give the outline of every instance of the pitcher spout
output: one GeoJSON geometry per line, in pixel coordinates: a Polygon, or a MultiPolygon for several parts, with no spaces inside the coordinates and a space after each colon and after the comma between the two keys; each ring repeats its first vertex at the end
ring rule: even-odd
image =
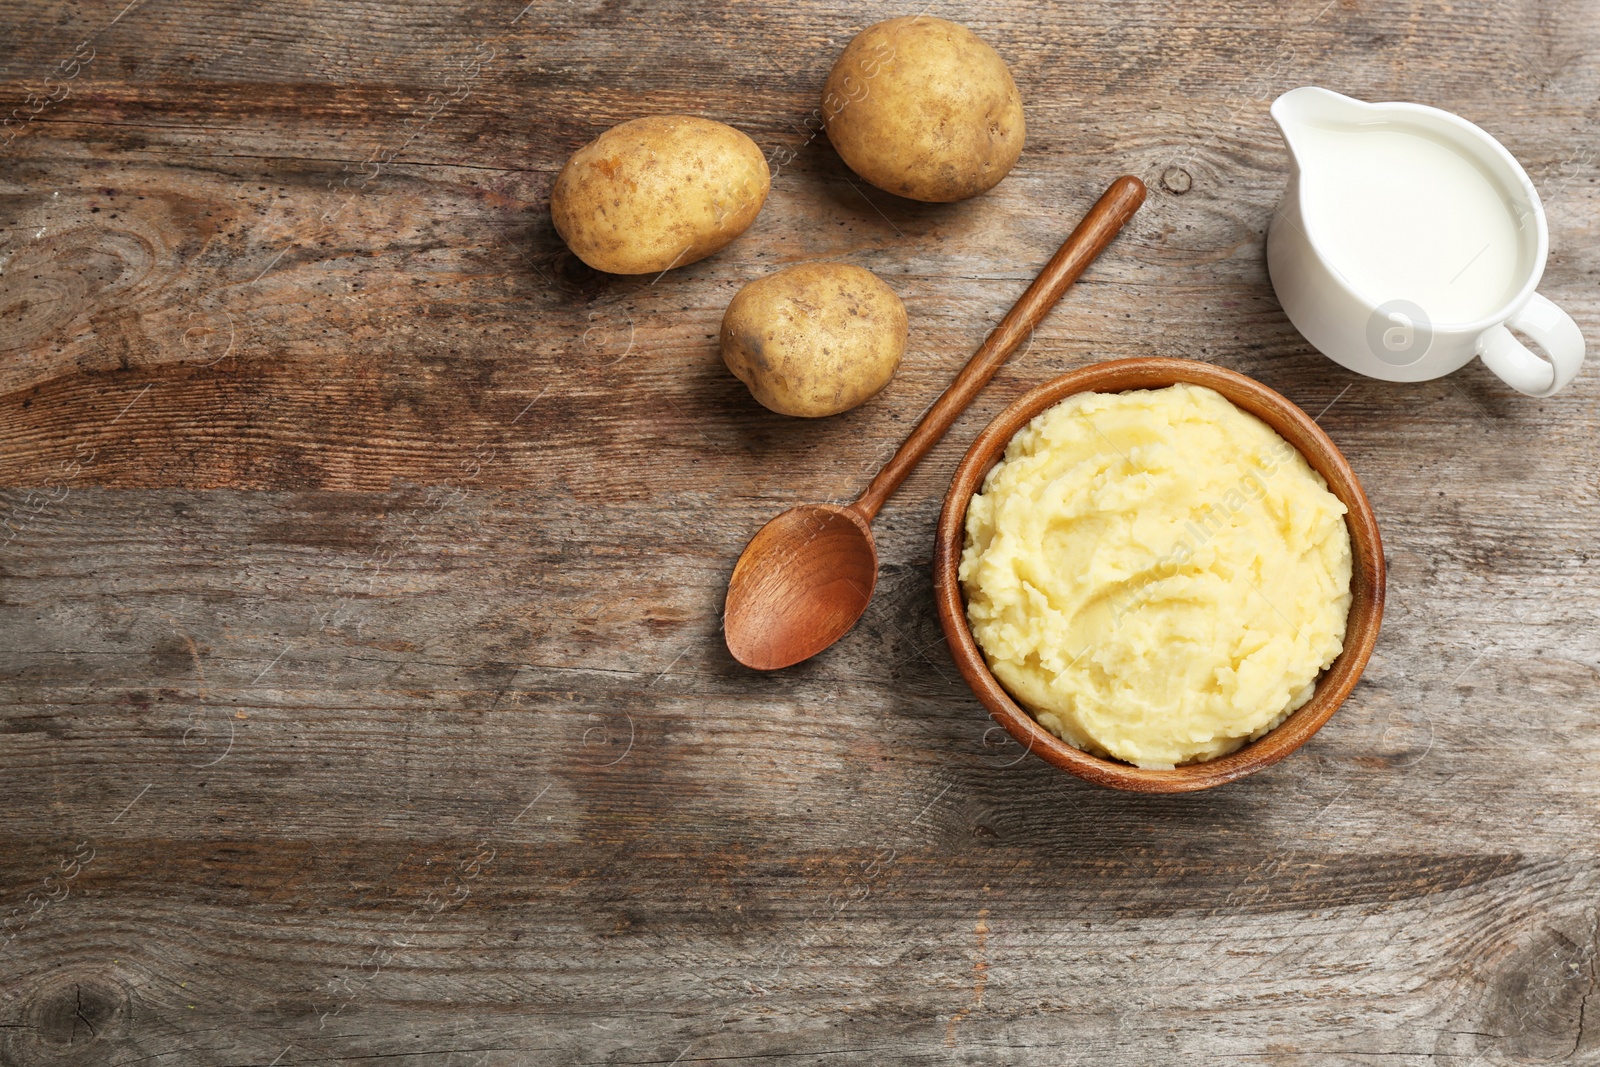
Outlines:
{"type": "Polygon", "coordinates": [[[1345,126],[1358,124],[1370,119],[1376,108],[1372,105],[1320,87],[1306,86],[1294,89],[1279,96],[1271,106],[1270,112],[1298,169],[1303,154],[1299,143],[1303,131],[1310,126],[1345,126]]]}

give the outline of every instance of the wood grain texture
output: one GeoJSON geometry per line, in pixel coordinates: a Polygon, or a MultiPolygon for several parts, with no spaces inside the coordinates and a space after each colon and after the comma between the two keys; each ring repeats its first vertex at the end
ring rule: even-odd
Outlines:
{"type": "Polygon", "coordinates": [[[877,3],[393,2],[39,0],[0,9],[0,103],[32,117],[0,134],[0,649],[0,1062],[8,1065],[527,1064],[1599,1064],[1600,750],[1597,371],[1546,401],[1518,397],[1478,366],[1417,386],[1358,379],[1309,350],[1276,306],[1262,247],[1287,164],[1265,107],[1295,84],[1440,105],[1482,124],[1523,161],[1548,206],[1552,252],[1541,289],[1600,339],[1600,6],[1592,0],[1434,5],[1395,0],[1085,4],[935,3],[929,12],[968,23],[1010,61],[1026,107],[1030,144],[1006,181],[967,204],[915,205],[862,186],[806,124],[833,58],[858,28],[909,10],[877,3]],[[935,521],[952,470],[979,427],[1037,382],[1100,359],[1153,354],[1203,358],[1256,377],[1314,414],[1357,469],[1383,528],[1390,594],[1377,650],[1350,702],[1299,754],[1250,779],[1192,797],[1140,797],[1095,790],[1005,744],[942,647],[929,576],[935,521]],[[765,518],[799,501],[848,499],[872,476],[1110,178],[1126,171],[1150,185],[1150,202],[896,494],[874,525],[882,566],[875,602],[849,638],[809,663],[768,676],[741,670],[724,650],[716,616],[733,559],[765,518]],[[655,281],[596,276],[563,251],[547,218],[547,190],[565,156],[615,121],[685,110],[738,125],[780,163],[762,216],[727,250],[655,281]],[[719,364],[714,334],[734,291],[777,266],[824,257],[868,266],[897,289],[912,316],[910,349],[892,386],[858,411],[815,423],[767,414],[719,364]]]}

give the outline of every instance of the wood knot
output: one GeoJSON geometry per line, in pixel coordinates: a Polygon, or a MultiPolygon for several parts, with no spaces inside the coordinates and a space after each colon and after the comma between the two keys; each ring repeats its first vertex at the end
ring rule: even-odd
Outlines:
{"type": "Polygon", "coordinates": [[[110,1052],[101,1044],[98,1053],[90,1053],[85,1046],[119,1038],[131,1014],[129,995],[122,983],[111,975],[83,969],[70,968],[45,977],[33,991],[23,1010],[24,1026],[8,1032],[6,1063],[26,1064],[40,1062],[97,1062],[110,1052]]]}
{"type": "Polygon", "coordinates": [[[614,276],[598,271],[584,263],[578,256],[563,248],[552,256],[548,262],[548,272],[552,276],[555,290],[570,302],[590,302],[609,291],[614,276]]]}
{"type": "Polygon", "coordinates": [[[6,263],[0,277],[0,352],[34,349],[71,322],[86,320],[98,309],[136,287],[150,275],[159,255],[151,239],[139,233],[97,226],[82,226],[54,233],[43,227],[6,263]]]}
{"type": "Polygon", "coordinates": [[[1177,195],[1181,195],[1189,191],[1192,187],[1192,178],[1185,168],[1174,166],[1166,169],[1162,176],[1162,185],[1171,192],[1177,195]]]}

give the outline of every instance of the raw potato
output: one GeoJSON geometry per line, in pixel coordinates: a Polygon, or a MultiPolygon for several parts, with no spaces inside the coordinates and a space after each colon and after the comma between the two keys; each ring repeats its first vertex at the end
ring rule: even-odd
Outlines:
{"type": "Polygon", "coordinates": [[[579,258],[597,270],[620,274],[656,273],[706,258],[737,238],[758,215],[770,187],[770,172],[762,152],[748,136],[726,124],[691,116],[655,116],[620,123],[574,153],[557,177],[551,193],[551,212],[556,230],[579,258]]]}
{"type": "Polygon", "coordinates": [[[1002,180],[1017,161],[1025,141],[1025,122],[1018,90],[1005,62],[993,49],[965,27],[933,16],[889,19],[869,27],[853,39],[832,69],[824,90],[822,113],[829,138],[848,166],[868,182],[891,193],[921,201],[942,202],[965,199],[984,192],[1002,180]]]}
{"type": "Polygon", "coordinates": [[[723,318],[720,349],[726,366],[749,388],[756,400],[778,414],[819,418],[848,410],[870,399],[889,382],[905,350],[909,324],[903,303],[887,285],[868,270],[839,262],[796,265],[746,285],[732,300],[723,318]]]}

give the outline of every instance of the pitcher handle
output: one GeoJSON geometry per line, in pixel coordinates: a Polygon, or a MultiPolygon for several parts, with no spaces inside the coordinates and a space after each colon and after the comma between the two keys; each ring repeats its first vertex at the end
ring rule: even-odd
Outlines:
{"type": "Polygon", "coordinates": [[[1577,373],[1585,354],[1584,338],[1574,320],[1562,309],[1536,292],[1507,322],[1484,331],[1477,340],[1476,350],[1485,365],[1514,389],[1533,397],[1547,397],[1567,385],[1577,373]],[[1548,360],[1541,358],[1513,337],[1508,327],[1513,327],[1535,340],[1548,356],[1548,360]]]}

